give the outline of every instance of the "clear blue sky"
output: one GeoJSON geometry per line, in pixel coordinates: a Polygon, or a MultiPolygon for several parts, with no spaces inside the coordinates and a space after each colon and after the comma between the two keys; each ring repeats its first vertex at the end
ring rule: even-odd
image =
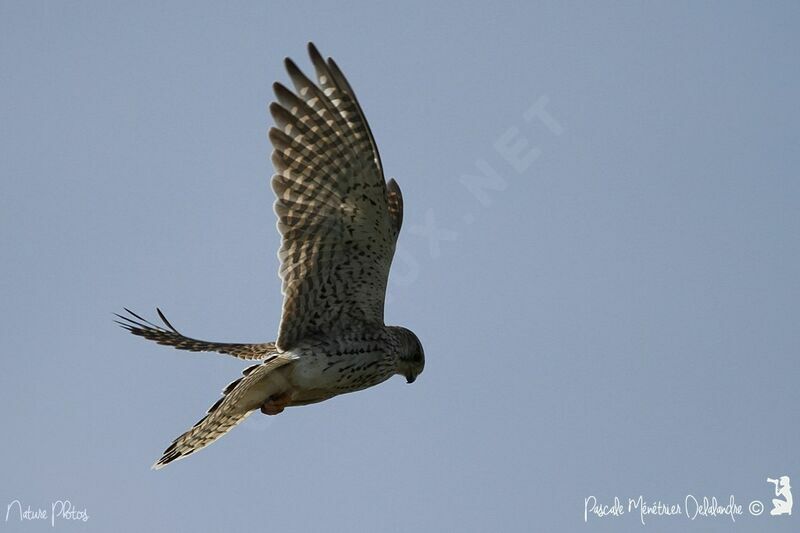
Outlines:
{"type": "MultiPolygon", "coordinates": [[[[36,509],[65,498],[89,512],[88,523],[55,525],[73,531],[261,530],[266,531],[797,531],[799,517],[750,516],[746,503],[773,497],[766,476],[790,475],[800,488],[798,359],[800,303],[800,104],[800,6],[792,2],[532,3],[459,3],[340,2],[338,7],[290,2],[53,2],[0,0],[0,212],[3,436],[0,510],[16,499],[36,509]],[[416,330],[426,347],[427,370],[411,387],[398,377],[376,388],[269,418],[256,414],[216,444],[157,473],[148,468],[172,439],[194,423],[245,365],[221,356],[180,352],[137,339],[112,324],[112,313],[125,306],[152,317],[158,305],[185,334],[220,341],[274,340],[281,308],[267,128],[272,81],[286,79],[281,60],[289,54],[306,68],[305,45],[310,39],[338,62],[351,81],[373,127],[387,172],[404,188],[406,219],[390,284],[387,320],[416,330]],[[728,519],[651,518],[643,529],[634,515],[584,521],[584,499],[592,494],[603,501],[641,495],[650,501],[681,502],[688,493],[745,503],[735,525],[728,519]]],[[[50,524],[19,522],[12,517],[0,530],[44,531],[50,524]]]]}

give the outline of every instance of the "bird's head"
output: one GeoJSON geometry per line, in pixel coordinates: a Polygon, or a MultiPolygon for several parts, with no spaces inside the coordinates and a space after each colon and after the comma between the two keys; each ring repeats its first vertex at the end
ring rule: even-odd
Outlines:
{"type": "Polygon", "coordinates": [[[420,342],[416,335],[408,329],[400,327],[393,327],[394,332],[399,345],[399,352],[397,366],[397,373],[403,375],[406,379],[408,383],[413,383],[419,374],[423,371],[425,363],[424,351],[420,342]]]}

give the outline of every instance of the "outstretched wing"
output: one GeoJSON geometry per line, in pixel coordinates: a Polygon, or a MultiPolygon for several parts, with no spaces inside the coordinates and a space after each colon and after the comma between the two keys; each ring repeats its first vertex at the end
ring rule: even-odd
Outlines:
{"type": "Polygon", "coordinates": [[[115,314],[120,320],[115,320],[119,325],[133,334],[156,342],[161,345],[172,346],[178,349],[199,352],[216,352],[233,356],[240,359],[249,360],[264,359],[277,351],[274,343],[249,344],[212,342],[195,339],[184,336],[175,329],[166,318],[159,308],[157,312],[166,327],[155,325],[126,308],[124,309],[130,316],[115,314]]]}
{"type": "Polygon", "coordinates": [[[161,458],[153,465],[153,469],[159,469],[175,460],[183,458],[209,445],[241,422],[265,400],[262,382],[273,371],[291,362],[291,359],[280,355],[273,355],[262,363],[249,367],[243,372],[244,376],[230,383],[223,391],[223,395],[193,427],[174,440],[172,444],[165,450],[161,458]]]}
{"type": "Polygon", "coordinates": [[[318,85],[308,79],[290,59],[286,58],[286,68],[295,87],[294,93],[279,83],[274,84],[277,101],[269,107],[277,126],[271,129],[269,136],[274,148],[272,159],[277,173],[271,182],[277,197],[275,204],[279,230],[283,238],[279,253],[284,304],[277,345],[283,351],[303,337],[325,334],[340,328],[353,328],[362,325],[383,325],[384,299],[388,275],[402,218],[402,199],[395,181],[387,188],[378,152],[368,125],[350,86],[332,59],[324,60],[313,44],[309,44],[309,53],[317,75],[318,85]]]}

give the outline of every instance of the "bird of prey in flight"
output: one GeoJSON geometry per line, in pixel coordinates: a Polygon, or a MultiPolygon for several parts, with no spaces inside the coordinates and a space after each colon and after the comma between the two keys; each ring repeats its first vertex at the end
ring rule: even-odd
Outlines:
{"type": "Polygon", "coordinates": [[[209,445],[259,408],[266,415],[278,415],[288,406],[306,405],[374,386],[399,373],[411,384],[424,369],[424,353],[420,341],[409,329],[384,324],[384,302],[388,275],[403,217],[403,203],[400,188],[393,179],[386,182],[377,146],[355,94],[334,60],[323,58],[311,42],[307,47],[317,77],[314,83],[288,57],[284,62],[295,91],[279,83],[273,84],[276,100],[269,108],[276,125],[268,133],[273,146],[272,161],[276,170],[271,183],[276,196],[274,207],[282,240],[279,253],[283,300],[282,316],[276,341],[257,344],[221,343],[192,339],[179,333],[158,309],[163,326],[155,324],[126,309],[127,315],[118,315],[118,323],[133,334],[182,350],[218,352],[256,363],[243,370],[243,376],[229,384],[204,417],[169,446],[153,467],[157,469],[209,445]]]}

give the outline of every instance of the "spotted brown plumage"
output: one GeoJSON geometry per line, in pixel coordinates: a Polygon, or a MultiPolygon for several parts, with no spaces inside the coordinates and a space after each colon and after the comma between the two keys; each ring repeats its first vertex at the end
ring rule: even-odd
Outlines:
{"type": "Polygon", "coordinates": [[[130,316],[115,314],[118,318],[117,322],[120,326],[134,334],[156,342],[161,345],[172,346],[178,349],[199,352],[216,352],[233,356],[240,359],[249,360],[261,360],[277,351],[275,343],[246,344],[236,343],[221,343],[204,341],[187,337],[179,333],[168,321],[159,308],[157,312],[166,327],[159,326],[148,321],[126,308],[125,310],[130,316]]]}
{"type": "Polygon", "coordinates": [[[269,106],[276,125],[268,133],[274,149],[272,159],[276,172],[271,181],[276,197],[274,207],[282,240],[279,252],[284,307],[276,341],[258,344],[216,343],[186,337],[177,331],[158,309],[163,326],[156,325],[126,309],[128,315],[117,315],[119,323],[131,333],[181,350],[214,351],[243,359],[260,361],[224,389],[222,398],[209,409],[207,415],[172,443],[153,467],[160,468],[205,447],[257,409],[268,415],[278,414],[289,406],[306,405],[379,384],[397,373],[412,383],[424,367],[424,353],[418,338],[408,329],[384,325],[384,302],[388,275],[403,217],[403,201],[399,186],[393,179],[386,183],[378,150],[362,110],[348,82],[332,58],[324,60],[312,43],[307,47],[318,81],[312,82],[288,57],[285,63],[294,91],[277,82],[274,86],[276,101],[269,106]]]}
{"type": "Polygon", "coordinates": [[[279,83],[274,84],[277,101],[269,107],[277,126],[271,129],[269,135],[275,149],[272,158],[277,173],[273,178],[272,185],[277,197],[275,204],[279,230],[284,238],[278,255],[282,264],[280,272],[283,282],[284,306],[277,344],[283,350],[305,336],[320,334],[354,322],[379,326],[383,324],[383,303],[388,275],[397,237],[389,209],[388,194],[378,152],[363,114],[349,86],[332,60],[324,61],[312,44],[309,51],[319,82],[319,87],[309,80],[289,58],[286,67],[297,93],[293,93],[279,83]]]}

